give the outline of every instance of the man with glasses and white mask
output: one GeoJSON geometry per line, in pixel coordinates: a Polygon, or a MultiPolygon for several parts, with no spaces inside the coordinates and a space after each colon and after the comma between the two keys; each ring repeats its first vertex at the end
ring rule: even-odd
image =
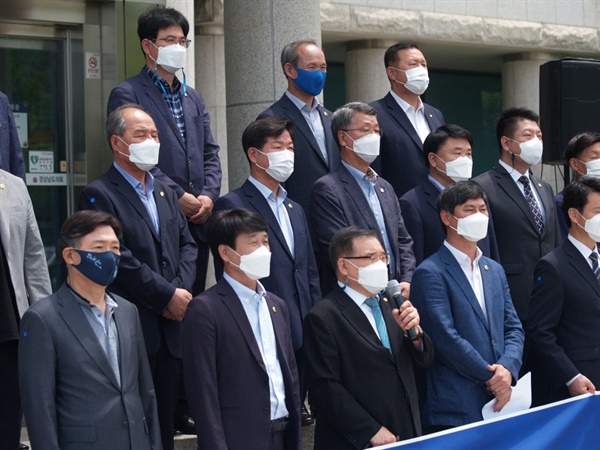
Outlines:
{"type": "Polygon", "coordinates": [[[419,312],[408,300],[401,303],[378,295],[388,284],[387,264],[390,258],[381,244],[378,230],[371,230],[358,227],[347,227],[340,230],[332,237],[329,254],[336,273],[336,284],[334,290],[316,304],[306,317],[304,324],[304,341],[309,377],[309,402],[316,419],[314,450],[368,448],[421,436],[419,404],[414,374],[414,367],[424,368],[432,361],[433,345],[420,326],[419,312]]]}
{"type": "Polygon", "coordinates": [[[332,237],[339,229],[350,226],[358,226],[376,231],[381,243],[390,257],[389,276],[401,283],[404,298],[409,298],[411,276],[415,267],[415,261],[412,249],[412,240],[405,227],[397,197],[390,183],[380,177],[370,166],[378,155],[381,133],[375,109],[365,103],[353,102],[343,106],[334,113],[332,119],[332,132],[340,148],[342,163],[336,171],[323,177],[316,182],[311,192],[310,205],[310,219],[322,258],[321,286],[323,293],[327,293],[336,286],[335,268],[325,257],[332,237]]]}
{"type": "Polygon", "coordinates": [[[438,197],[439,216],[446,229],[447,237],[439,251],[423,262],[414,273],[411,291],[411,300],[421,313],[423,326],[428,331],[435,347],[435,355],[432,363],[427,369],[427,392],[423,409],[424,433],[431,433],[482,420],[482,407],[495,397],[494,411],[500,411],[511,398],[512,388],[517,379],[522,359],[524,333],[512,302],[505,274],[500,264],[482,255],[477,243],[487,235],[488,217],[485,195],[481,187],[470,181],[460,181],[446,188],[438,197]]]}
{"type": "Polygon", "coordinates": [[[442,113],[437,109],[423,102],[421,98],[429,84],[427,61],[415,42],[401,42],[392,46],[385,51],[384,62],[387,76],[390,83],[390,92],[384,97],[369,104],[377,111],[381,127],[386,131],[381,141],[381,155],[373,164],[374,169],[392,184],[399,198],[407,191],[419,185],[427,179],[427,169],[423,155],[423,143],[430,132],[445,123],[442,113]]]}

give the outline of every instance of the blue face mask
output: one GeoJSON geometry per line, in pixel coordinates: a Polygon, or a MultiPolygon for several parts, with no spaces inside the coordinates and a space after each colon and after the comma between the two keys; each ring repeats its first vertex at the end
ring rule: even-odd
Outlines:
{"type": "Polygon", "coordinates": [[[327,73],[320,70],[306,70],[295,67],[298,75],[294,81],[297,87],[307,94],[313,96],[318,95],[323,89],[325,82],[327,73]]]}
{"type": "Polygon", "coordinates": [[[121,256],[111,251],[101,252],[93,252],[72,248],[81,256],[81,261],[78,265],[72,264],[79,272],[91,281],[102,286],[107,286],[113,282],[116,277],[121,256]]]}

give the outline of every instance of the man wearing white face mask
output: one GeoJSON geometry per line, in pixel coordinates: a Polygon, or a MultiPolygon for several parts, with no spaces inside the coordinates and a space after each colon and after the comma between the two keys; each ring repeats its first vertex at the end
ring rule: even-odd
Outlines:
{"type": "MultiPolygon", "coordinates": [[[[302,321],[311,308],[321,297],[318,272],[306,217],[302,207],[296,202],[287,197],[287,193],[281,183],[285,182],[294,169],[293,123],[283,118],[274,115],[251,123],[245,130],[242,136],[242,145],[250,165],[250,176],[243,185],[217,200],[215,204],[215,211],[226,209],[243,208],[255,211],[263,216],[269,224],[268,230],[271,253],[271,274],[261,280],[266,290],[285,300],[288,306],[291,326],[292,339],[300,380],[300,397],[302,402],[306,396],[306,389],[302,343],[302,321]]],[[[217,278],[220,278],[223,268],[218,259],[215,260],[217,278]]]]}
{"type": "Polygon", "coordinates": [[[340,229],[349,226],[358,226],[376,231],[386,252],[390,255],[389,278],[398,280],[401,284],[404,298],[409,298],[411,276],[415,267],[415,261],[412,249],[412,240],[406,229],[401,214],[398,200],[390,183],[377,175],[370,165],[378,155],[381,134],[375,110],[369,105],[355,101],[339,108],[332,117],[332,131],[339,145],[342,163],[336,171],[323,177],[316,182],[311,192],[310,205],[310,221],[322,256],[321,273],[321,284],[322,292],[326,293],[335,287],[336,277],[330,261],[325,258],[332,236],[340,229]]]}
{"type": "MultiPolygon", "coordinates": [[[[565,159],[569,165],[576,180],[583,176],[590,176],[600,178],[600,132],[589,131],[580,133],[573,137],[566,146],[565,153],[565,159]]],[[[566,223],[564,215],[559,212],[558,217],[560,229],[563,240],[566,239],[569,232],[569,228],[566,223]]],[[[557,211],[561,211],[561,205],[563,197],[562,191],[555,195],[555,202],[557,207],[557,211]]]]}
{"type": "Polygon", "coordinates": [[[524,326],[527,320],[532,284],[534,267],[538,260],[558,246],[561,241],[558,223],[557,210],[553,199],[554,195],[549,184],[532,174],[529,168],[541,161],[543,149],[542,139],[538,114],[525,108],[510,108],[502,113],[496,124],[496,134],[501,158],[494,168],[480,175],[473,180],[480,185],[486,193],[493,218],[501,263],[506,273],[514,305],[524,326]]]}
{"type": "Polygon", "coordinates": [[[176,193],[149,172],[159,159],[158,131],[151,117],[138,105],[129,104],[118,108],[110,114],[106,124],[107,139],[115,160],[107,173],[90,183],[82,192],[79,199],[79,209],[102,211],[117,217],[123,226],[123,236],[121,242],[121,258],[117,277],[108,290],[134,303],[138,309],[156,393],[163,449],[173,448],[173,424],[181,371],[181,321],[191,298],[196,266],[197,248],[190,234],[185,217],[178,207],[176,193]]]}
{"type": "Polygon", "coordinates": [[[348,227],[340,230],[333,236],[329,250],[331,263],[335,268],[337,280],[334,290],[314,306],[305,319],[305,343],[309,377],[309,401],[316,418],[314,449],[354,449],[387,444],[421,435],[419,404],[413,369],[427,367],[433,356],[433,348],[430,340],[420,327],[419,311],[407,300],[399,307],[378,296],[388,282],[386,265],[389,261],[389,256],[381,245],[377,231],[356,227],[348,227]],[[419,330],[412,340],[407,333],[412,329],[419,330]]]}
{"type": "Polygon", "coordinates": [[[198,449],[223,449],[300,450],[300,405],[297,370],[293,352],[288,309],[284,300],[266,291],[260,280],[270,276],[271,258],[266,220],[259,213],[246,209],[217,210],[207,224],[207,236],[215,259],[219,259],[224,271],[223,277],[212,287],[192,300],[184,321],[183,340],[184,379],[190,408],[195,421],[198,438],[198,449]]]}
{"type": "Polygon", "coordinates": [[[600,359],[596,351],[600,346],[600,275],[598,245],[600,241],[600,178],[584,176],[565,186],[562,211],[569,226],[569,234],[561,246],[537,262],[534,274],[534,281],[527,332],[528,341],[531,346],[532,388],[534,406],[554,402],[578,395],[595,392],[600,386],[600,359]]]}
{"type": "MultiPolygon", "coordinates": [[[[440,192],[455,182],[471,179],[473,165],[472,154],[473,137],[469,131],[457,125],[449,124],[442,126],[431,132],[425,141],[423,150],[429,170],[428,180],[404,194],[399,200],[404,221],[408,231],[413,240],[413,251],[415,255],[417,265],[437,251],[446,237],[445,228],[439,220],[436,203],[440,192]]],[[[499,262],[498,250],[492,220],[488,227],[488,235],[477,244],[485,255],[499,262]]]]}
{"type": "Polygon", "coordinates": [[[386,73],[390,83],[390,92],[384,97],[370,104],[377,111],[380,125],[385,132],[381,141],[381,156],[373,163],[373,168],[392,184],[398,197],[401,197],[404,193],[426,181],[428,172],[423,155],[423,143],[430,132],[445,123],[442,113],[437,109],[423,102],[420,97],[426,90],[429,84],[429,79],[426,59],[415,43],[409,42],[400,42],[387,49],[384,58],[386,73]]]}
{"type": "Polygon", "coordinates": [[[482,420],[481,408],[495,397],[494,411],[500,411],[511,398],[511,386],[517,380],[522,358],[524,334],[511,299],[505,274],[501,266],[483,255],[476,243],[487,235],[488,216],[484,192],[478,185],[469,181],[460,181],[446,188],[438,198],[439,217],[446,228],[447,237],[440,249],[417,268],[413,277],[411,299],[421,313],[423,326],[429,333],[435,347],[433,364],[427,370],[427,393],[423,410],[424,432],[430,433],[482,420]]]}
{"type": "Polygon", "coordinates": [[[190,28],[187,19],[176,9],[156,6],[139,15],[137,32],[146,63],[140,73],[124,81],[111,91],[107,109],[108,114],[123,104],[134,103],[141,105],[154,119],[160,136],[162,148],[158,162],[151,174],[176,191],[179,207],[187,218],[190,231],[198,247],[197,270],[192,293],[197,294],[205,288],[209,249],[204,236],[204,224],[212,212],[214,202],[219,198],[222,173],[218,154],[219,148],[211,133],[210,120],[205,103],[200,93],[186,84],[185,75],[186,55],[191,42],[187,37],[190,28]],[[182,81],[175,75],[180,71],[182,81]]]}

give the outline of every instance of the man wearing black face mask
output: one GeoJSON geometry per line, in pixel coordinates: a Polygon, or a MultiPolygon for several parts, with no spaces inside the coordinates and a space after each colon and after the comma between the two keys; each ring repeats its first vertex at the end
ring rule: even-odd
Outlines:
{"type": "Polygon", "coordinates": [[[152,119],[140,106],[129,104],[118,108],[107,118],[106,135],[114,157],[113,165],[106,174],[93,181],[82,191],[79,201],[79,209],[90,209],[107,212],[121,220],[123,232],[119,273],[109,290],[137,304],[156,392],[163,445],[164,449],[173,448],[173,424],[181,371],[181,322],[191,297],[196,265],[197,249],[188,229],[185,217],[178,207],[176,193],[149,172],[158,159],[160,146],[156,128],[152,119]]]}
{"type": "Polygon", "coordinates": [[[117,274],[120,257],[121,224],[109,214],[92,211],[83,211],[75,214],[64,223],[59,236],[58,251],[67,265],[68,276],[65,284],[54,294],[34,304],[24,315],[21,323],[19,353],[19,370],[21,394],[29,435],[33,448],[56,449],[78,449],[85,448],[101,450],[110,448],[161,449],[161,445],[155,394],[143,340],[137,337],[142,331],[136,308],[121,297],[106,292],[106,286],[110,284],[117,274]]]}

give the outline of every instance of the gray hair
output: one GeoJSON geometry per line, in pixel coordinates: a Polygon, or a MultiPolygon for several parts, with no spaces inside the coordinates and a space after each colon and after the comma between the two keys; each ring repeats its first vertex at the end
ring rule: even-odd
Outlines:
{"type": "Polygon", "coordinates": [[[336,110],[332,116],[331,121],[331,127],[333,136],[339,147],[340,143],[338,139],[338,133],[347,129],[352,124],[355,113],[362,113],[368,115],[376,116],[377,114],[375,109],[365,103],[359,102],[352,102],[344,105],[336,110]]]}
{"type": "Polygon", "coordinates": [[[297,66],[299,55],[298,48],[304,45],[314,45],[319,46],[314,40],[305,39],[307,40],[299,40],[288,43],[283,49],[281,55],[281,64],[285,75],[285,71],[284,67],[287,62],[294,66],[297,66]]]}
{"type": "Polygon", "coordinates": [[[105,129],[106,136],[109,147],[112,152],[111,137],[114,135],[122,137],[127,129],[127,125],[125,121],[123,112],[127,109],[137,109],[142,111],[149,115],[149,113],[140,105],[133,103],[127,103],[117,108],[110,113],[107,119],[105,129]]]}

